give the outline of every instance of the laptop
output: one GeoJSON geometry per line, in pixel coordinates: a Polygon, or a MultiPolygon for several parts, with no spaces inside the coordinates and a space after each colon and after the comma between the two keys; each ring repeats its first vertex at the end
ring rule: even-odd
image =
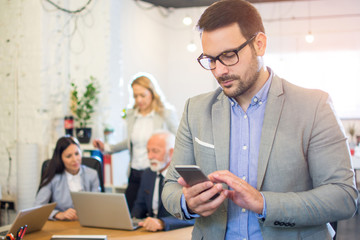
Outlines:
{"type": "Polygon", "coordinates": [[[71,192],[71,196],[73,201],[74,207],[77,212],[78,218],[81,226],[91,227],[106,228],[118,229],[125,230],[134,230],[138,228],[138,224],[139,219],[135,219],[131,218],[126,199],[124,194],[120,193],[111,193],[89,192],[71,192]]]}
{"type": "Polygon", "coordinates": [[[28,226],[26,232],[26,234],[37,231],[41,230],[55,206],[56,206],[56,202],[52,203],[51,203],[31,208],[20,210],[12,224],[3,226],[4,227],[0,227],[0,236],[6,236],[6,234],[11,233],[15,236],[17,232],[20,227],[26,225],[28,226]]]}

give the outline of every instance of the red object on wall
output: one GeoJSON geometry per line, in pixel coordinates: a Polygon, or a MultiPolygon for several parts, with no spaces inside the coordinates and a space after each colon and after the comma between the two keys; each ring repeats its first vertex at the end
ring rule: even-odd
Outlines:
{"type": "Polygon", "coordinates": [[[72,116],[65,116],[64,119],[64,124],[65,134],[68,135],[73,136],[74,120],[72,116]]]}
{"type": "Polygon", "coordinates": [[[109,154],[104,154],[103,157],[103,161],[104,183],[105,187],[107,185],[112,185],[112,170],[111,155],[109,154]]]}

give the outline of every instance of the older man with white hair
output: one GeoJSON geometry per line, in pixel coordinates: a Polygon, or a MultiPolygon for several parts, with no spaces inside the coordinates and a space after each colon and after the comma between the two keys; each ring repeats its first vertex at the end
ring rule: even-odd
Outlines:
{"type": "Polygon", "coordinates": [[[146,219],[138,224],[146,229],[146,230],[155,232],[163,230],[165,231],[193,225],[195,220],[186,221],[177,219],[167,212],[162,203],[160,195],[161,196],[163,181],[172,157],[174,146],[175,138],[173,134],[162,129],[161,131],[157,131],[149,138],[147,145],[148,158],[150,162],[150,167],[144,171],[135,204],[132,210],[132,216],[138,218],[144,218],[146,219]]]}

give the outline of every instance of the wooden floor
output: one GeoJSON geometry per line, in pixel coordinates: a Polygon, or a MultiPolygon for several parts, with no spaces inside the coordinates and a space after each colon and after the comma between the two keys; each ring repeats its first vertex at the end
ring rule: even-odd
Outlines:
{"type": "Polygon", "coordinates": [[[352,218],[347,220],[343,220],[338,222],[336,240],[355,240],[360,239],[360,215],[358,212],[357,214],[352,217],[352,218]]]}

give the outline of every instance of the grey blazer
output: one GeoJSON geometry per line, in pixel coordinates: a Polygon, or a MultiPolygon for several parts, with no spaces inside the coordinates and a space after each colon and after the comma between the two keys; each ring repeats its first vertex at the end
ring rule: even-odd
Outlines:
{"type": "MultiPolygon", "coordinates": [[[[165,129],[171,132],[175,135],[177,130],[178,124],[178,119],[176,114],[175,111],[169,109],[165,109],[164,111],[164,115],[163,117],[156,113],[154,115],[154,130],[161,129],[165,129]]],[[[133,109],[129,109],[127,113],[126,121],[127,123],[127,132],[128,137],[124,140],[118,143],[113,145],[109,145],[110,149],[110,153],[117,152],[127,149],[131,150],[130,151],[131,156],[132,154],[132,148],[130,138],[134,126],[135,120],[135,110],[133,109]]]]}
{"type": "MultiPolygon", "coordinates": [[[[329,95],[319,90],[311,90],[298,87],[274,75],[269,92],[263,124],[258,163],[257,189],[263,193],[266,200],[267,213],[265,221],[259,220],[260,226],[264,240],[269,239],[323,239],[332,239],[333,230],[328,223],[334,221],[351,217],[355,212],[358,193],[355,187],[354,174],[351,164],[350,156],[344,131],[336,116],[329,95]]],[[[162,196],[163,203],[167,210],[178,218],[184,218],[180,203],[182,192],[181,187],[176,181],[179,176],[174,169],[175,164],[194,164],[199,165],[206,175],[218,170],[229,169],[230,113],[230,105],[229,100],[220,89],[213,92],[192,98],[187,101],[176,139],[175,148],[162,196]]],[[[227,221],[227,200],[211,216],[197,218],[193,232],[193,239],[224,239],[227,221]]]]}
{"type": "MultiPolygon", "coordinates": [[[[56,174],[50,183],[42,187],[37,193],[35,201],[34,206],[42,205],[51,202],[56,202],[57,204],[55,208],[50,215],[49,219],[53,220],[55,215],[59,212],[63,212],[69,208],[74,208],[73,203],[71,197],[65,172],[61,174],[56,174]]],[[[100,192],[98,173],[93,169],[83,165],[81,165],[82,170],[81,177],[83,185],[85,191],[94,192],[100,192]]]]}

